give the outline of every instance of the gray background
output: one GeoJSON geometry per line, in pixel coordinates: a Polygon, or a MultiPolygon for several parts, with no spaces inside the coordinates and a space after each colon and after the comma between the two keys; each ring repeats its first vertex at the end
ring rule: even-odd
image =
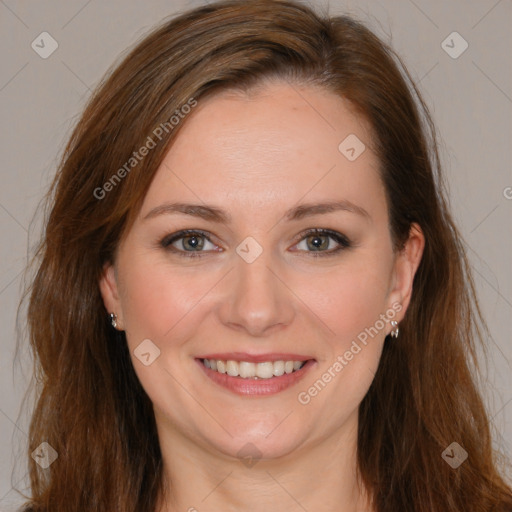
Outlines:
{"type": "MultiPolygon", "coordinates": [[[[511,264],[512,224],[511,122],[512,118],[512,4],[510,0],[446,1],[395,0],[387,2],[330,0],[330,13],[351,13],[364,21],[395,48],[404,59],[430,107],[440,135],[442,158],[450,186],[452,208],[467,244],[484,313],[490,326],[489,363],[484,386],[489,411],[495,426],[495,444],[511,458],[512,426],[512,268],[511,264]],[[458,58],[451,58],[441,44],[455,30],[470,44],[458,58]]],[[[2,159],[0,193],[0,320],[0,511],[10,510],[20,501],[12,487],[26,489],[26,461],[23,457],[27,438],[28,413],[20,415],[20,407],[30,373],[26,349],[22,349],[19,362],[13,362],[16,336],[15,318],[29,242],[33,246],[40,229],[40,217],[31,223],[37,205],[55,171],[56,162],[71,128],[91,91],[119,54],[165,17],[203,2],[199,1],[120,0],[26,1],[0,0],[0,44],[2,61],[0,78],[1,146],[2,159]],[[41,58],[30,45],[45,30],[58,42],[58,49],[47,59],[41,58]]],[[[460,40],[448,38],[452,53],[462,48],[460,40]]],[[[328,6],[327,0],[315,0],[313,5],[328,6]]]]}

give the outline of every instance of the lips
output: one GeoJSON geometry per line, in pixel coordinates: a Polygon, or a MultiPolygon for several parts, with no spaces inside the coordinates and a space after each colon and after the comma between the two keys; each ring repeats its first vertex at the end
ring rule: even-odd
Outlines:
{"type": "Polygon", "coordinates": [[[314,358],[302,354],[286,353],[276,353],[256,354],[252,354],[241,352],[230,352],[228,353],[214,353],[201,355],[196,358],[201,359],[230,360],[239,362],[244,361],[256,363],[261,362],[285,360],[286,361],[290,360],[295,361],[307,361],[314,358]]]}
{"type": "Polygon", "coordinates": [[[208,354],[195,359],[200,367],[211,380],[234,393],[244,395],[264,395],[273,394],[284,390],[292,386],[302,378],[317,361],[311,357],[295,354],[268,354],[252,355],[244,353],[224,353],[220,354],[208,354]]]}

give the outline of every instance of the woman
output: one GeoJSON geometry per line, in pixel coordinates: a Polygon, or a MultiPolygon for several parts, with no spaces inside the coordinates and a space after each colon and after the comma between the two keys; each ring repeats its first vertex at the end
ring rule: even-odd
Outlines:
{"type": "Polygon", "coordinates": [[[327,511],[503,511],[512,509],[512,492],[496,469],[487,416],[470,370],[482,329],[473,286],[460,237],[447,209],[434,132],[428,112],[398,57],[369,30],[348,17],[322,18],[307,7],[288,1],[221,2],[183,14],[152,32],[109,74],[92,98],[70,140],[54,184],[46,230],[38,254],[38,271],[30,292],[29,322],[41,389],[30,432],[32,498],[26,509],[52,511],[304,510],[327,511]]]}

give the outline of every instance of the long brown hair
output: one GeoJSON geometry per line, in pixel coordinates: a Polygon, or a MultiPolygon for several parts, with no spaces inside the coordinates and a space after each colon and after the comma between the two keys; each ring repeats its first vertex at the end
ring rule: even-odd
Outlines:
{"type": "Polygon", "coordinates": [[[72,134],[48,198],[49,210],[44,234],[35,259],[37,271],[29,291],[28,317],[31,346],[35,357],[38,398],[31,424],[29,453],[45,440],[58,452],[58,460],[44,471],[29,457],[32,497],[27,506],[48,512],[93,511],[153,512],[162,487],[162,463],[151,402],[135,376],[124,337],[110,327],[97,284],[104,264],[113,260],[120,238],[129,229],[155,173],[187,117],[172,125],[169,120],[183,111],[183,106],[225,88],[247,90],[268,78],[322,87],[349,101],[371,124],[389,207],[391,232],[397,251],[407,238],[413,221],[419,224],[426,238],[425,252],[415,278],[412,300],[397,340],[385,344],[380,366],[359,411],[358,467],[378,512],[414,511],[419,512],[502,511],[512,507],[512,492],[498,472],[491,442],[489,421],[475,383],[476,351],[482,339],[482,324],[464,247],[448,210],[433,125],[427,109],[403,64],[391,49],[362,24],[347,16],[325,17],[294,1],[225,1],[195,9],[164,23],[141,41],[101,82],[72,134]],[[449,466],[440,455],[454,441],[470,455],[456,470],[449,466]],[[144,158],[125,166],[159,126],[166,126],[144,158]]]}

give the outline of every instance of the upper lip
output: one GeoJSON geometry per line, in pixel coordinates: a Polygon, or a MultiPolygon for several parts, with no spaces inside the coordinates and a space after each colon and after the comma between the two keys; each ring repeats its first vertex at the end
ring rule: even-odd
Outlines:
{"type": "Polygon", "coordinates": [[[232,352],[228,353],[216,353],[199,356],[198,359],[207,359],[222,360],[226,361],[230,360],[235,361],[242,361],[258,363],[258,362],[279,361],[306,361],[314,358],[298,354],[284,353],[251,354],[239,352],[232,352]]]}

